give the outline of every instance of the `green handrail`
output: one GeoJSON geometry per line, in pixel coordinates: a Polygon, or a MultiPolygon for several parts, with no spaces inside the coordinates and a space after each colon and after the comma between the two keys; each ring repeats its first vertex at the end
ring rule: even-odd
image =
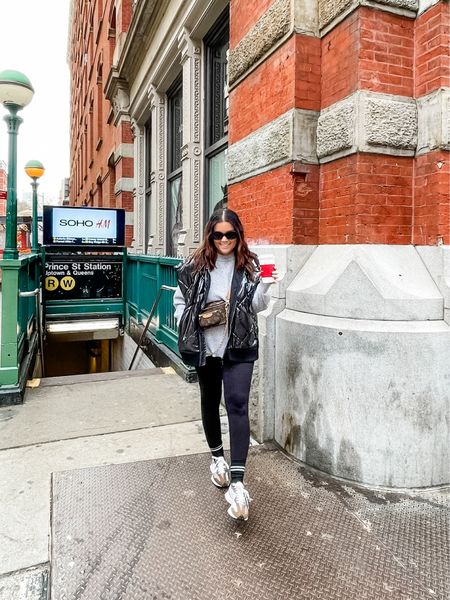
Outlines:
{"type": "Polygon", "coordinates": [[[35,291],[40,286],[40,257],[35,254],[20,255],[18,259],[0,259],[0,267],[2,271],[2,298],[1,321],[0,385],[13,386],[18,384],[21,361],[30,348],[31,341],[35,338],[37,327],[37,307],[35,291]]]}
{"type": "Polygon", "coordinates": [[[164,345],[178,355],[177,330],[173,305],[173,291],[177,285],[177,281],[175,268],[179,265],[182,259],[178,258],[146,255],[128,255],[126,288],[127,308],[127,322],[131,317],[139,324],[146,324],[152,307],[158,295],[158,291],[162,288],[161,296],[148,327],[155,340],[164,345]]]}
{"type": "Polygon", "coordinates": [[[151,323],[152,318],[156,311],[160,301],[163,291],[170,291],[174,292],[176,288],[168,286],[162,285],[159,290],[148,317],[144,328],[141,334],[138,342],[137,347],[134,353],[130,364],[127,370],[132,370],[133,365],[139,350],[143,349],[143,344],[142,344],[145,339],[147,331],[151,323]]]}

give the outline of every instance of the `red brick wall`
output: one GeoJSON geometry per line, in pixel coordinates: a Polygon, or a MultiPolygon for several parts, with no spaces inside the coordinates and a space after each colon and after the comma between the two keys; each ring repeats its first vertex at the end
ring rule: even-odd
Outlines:
{"type": "MultiPolygon", "coordinates": [[[[78,40],[77,29],[90,32],[86,22],[89,17],[88,11],[80,10],[80,6],[76,5],[73,13],[75,34],[71,40],[71,69],[73,96],[71,156],[71,200],[80,205],[93,199],[94,205],[108,207],[123,207],[132,211],[128,197],[131,192],[120,192],[116,198],[114,187],[118,178],[133,177],[133,160],[129,158],[121,159],[112,170],[108,163],[110,157],[122,143],[132,143],[133,139],[129,122],[123,122],[116,127],[110,119],[111,107],[109,100],[105,98],[104,89],[111,68],[113,51],[118,35],[128,29],[132,15],[131,0],[122,0],[120,12],[115,15],[115,36],[110,30],[110,25],[114,23],[114,0],[105,0],[102,9],[103,21],[99,15],[93,31],[88,34],[93,38],[86,40],[82,34],[78,40]],[[80,52],[84,54],[84,47],[86,43],[91,50],[88,55],[88,63],[79,60],[80,52]],[[93,98],[93,108],[90,101],[80,102],[80,89],[84,90],[82,97],[93,98]],[[93,37],[99,30],[98,39],[93,37]],[[86,136],[83,130],[86,122],[86,136]],[[97,80],[101,72],[101,81],[97,80]]],[[[94,9],[98,11],[98,3],[94,9]]],[[[132,235],[128,233],[130,240],[132,235]]]]}
{"type": "Polygon", "coordinates": [[[356,154],[348,157],[325,164],[320,167],[319,195],[320,199],[319,236],[320,243],[355,243],[356,238],[355,223],[355,199],[357,195],[358,173],[358,158],[356,154]]]}
{"type": "Polygon", "coordinates": [[[413,159],[409,158],[359,153],[322,165],[320,176],[320,222],[319,237],[320,243],[360,243],[411,244],[412,226],[412,205],[413,159]]]}
{"type": "Polygon", "coordinates": [[[295,94],[294,107],[301,109],[319,111],[321,107],[321,53],[322,49],[321,40],[312,36],[300,35],[294,36],[295,42],[295,94]]]}
{"type": "Polygon", "coordinates": [[[413,159],[369,154],[356,154],[320,166],[320,186],[318,185],[319,167],[314,165],[305,167],[309,172],[304,175],[293,175],[291,166],[287,165],[230,186],[229,197],[230,208],[237,209],[243,220],[247,236],[252,243],[340,244],[353,243],[411,244],[412,226],[412,183],[413,159]]]}
{"type": "Polygon", "coordinates": [[[358,194],[355,202],[357,243],[406,244],[411,243],[412,221],[413,158],[362,154],[358,156],[359,169],[358,194]],[[363,166],[373,169],[379,182],[373,189],[367,181],[363,166]],[[364,213],[360,203],[371,209],[369,213],[364,213]]]}
{"type": "Polygon", "coordinates": [[[7,173],[4,168],[3,169],[0,165],[0,190],[7,190],[7,173]]]}
{"type": "Polygon", "coordinates": [[[229,143],[234,143],[293,108],[312,110],[320,110],[320,39],[309,36],[294,35],[271,55],[236,88],[230,92],[230,112],[229,143]]]}
{"type": "Polygon", "coordinates": [[[116,34],[119,34],[123,32],[127,32],[130,25],[133,13],[131,2],[127,0],[121,4],[121,9],[116,16],[116,25],[117,29],[116,34]]]}
{"type": "Polygon", "coordinates": [[[107,206],[113,208],[120,208],[120,205],[117,204],[117,198],[115,193],[116,173],[116,169],[112,168],[109,168],[108,173],[103,185],[103,191],[107,193],[103,195],[103,206],[107,206]]]}
{"type": "Polygon", "coordinates": [[[318,165],[304,165],[303,168],[306,173],[293,175],[294,187],[293,226],[293,242],[296,244],[317,244],[319,240],[319,177],[320,173],[318,165]]]}
{"type": "Polygon", "coordinates": [[[239,42],[254,25],[258,20],[267,10],[273,4],[274,0],[259,0],[255,3],[248,0],[230,0],[230,48],[234,48],[239,42]]]}
{"type": "Polygon", "coordinates": [[[415,96],[420,97],[442,87],[450,87],[450,5],[446,2],[440,2],[418,17],[416,21],[415,40],[416,66],[415,96]]]}
{"type": "Polygon", "coordinates": [[[441,151],[428,153],[416,159],[416,173],[414,195],[414,231],[413,243],[420,245],[433,245],[439,243],[450,244],[450,167],[449,152],[441,151]]]}
{"type": "Polygon", "coordinates": [[[125,225],[125,245],[126,247],[130,247],[134,238],[133,226],[129,225],[125,225]]]}
{"type": "MultiPolygon", "coordinates": [[[[292,175],[288,165],[230,186],[230,202],[243,216],[249,237],[255,242],[288,243],[343,243],[422,244],[450,243],[450,152],[439,151],[416,158],[360,153],[311,168],[307,176],[292,175]]],[[[442,1],[415,19],[365,7],[355,10],[321,39],[295,34],[232,91],[230,109],[231,118],[230,143],[236,142],[294,107],[319,111],[361,89],[406,97],[419,97],[443,87],[450,87],[450,3],[442,1]]],[[[232,39],[239,39],[252,25],[249,5],[235,0],[231,5],[232,39]],[[233,15],[233,5],[241,11],[233,15]]]]}
{"type": "Polygon", "coordinates": [[[414,20],[384,12],[366,8],[361,8],[353,12],[322,39],[322,83],[321,106],[324,108],[344,98],[359,89],[364,89],[376,92],[409,96],[413,95],[414,20]]]}
{"type": "Polygon", "coordinates": [[[414,20],[382,11],[373,10],[368,8],[363,8],[358,11],[358,24],[360,40],[359,59],[359,77],[358,88],[395,95],[413,96],[414,20]]]}
{"type": "Polygon", "coordinates": [[[231,144],[245,137],[262,126],[270,122],[294,107],[295,85],[295,39],[292,37],[244,80],[241,84],[230,93],[230,112],[229,143],[231,144]]]}
{"type": "Polygon", "coordinates": [[[358,89],[358,68],[359,26],[358,11],[355,11],[347,18],[322,39],[322,48],[321,52],[322,58],[321,85],[321,107],[324,108],[344,98],[358,89]]]}
{"type": "MultiPolygon", "coordinates": [[[[413,243],[420,245],[431,245],[439,243],[450,244],[449,228],[450,176],[449,172],[450,152],[434,151],[418,157],[416,163],[414,193],[414,218],[413,243]]],[[[418,17],[416,22],[415,39],[416,60],[415,65],[415,94],[417,98],[428,94],[441,88],[450,86],[450,5],[445,2],[440,2],[418,17]]]]}
{"type": "Polygon", "coordinates": [[[115,165],[116,177],[117,181],[122,178],[129,178],[133,177],[133,157],[124,157],[115,165]]]}
{"type": "Polygon", "coordinates": [[[230,208],[237,210],[242,219],[247,237],[251,243],[261,244],[268,243],[293,243],[316,244],[318,239],[318,166],[311,165],[305,168],[309,171],[303,175],[293,175],[291,165],[286,165],[231,186],[229,190],[229,204],[230,208]]]}
{"type": "Polygon", "coordinates": [[[122,143],[133,143],[133,135],[131,129],[131,123],[128,121],[122,121],[117,128],[118,136],[118,140],[119,138],[122,143]]]}
{"type": "Polygon", "coordinates": [[[121,208],[123,208],[128,211],[132,211],[133,209],[133,193],[131,192],[122,192],[120,200],[121,200],[121,208]]]}

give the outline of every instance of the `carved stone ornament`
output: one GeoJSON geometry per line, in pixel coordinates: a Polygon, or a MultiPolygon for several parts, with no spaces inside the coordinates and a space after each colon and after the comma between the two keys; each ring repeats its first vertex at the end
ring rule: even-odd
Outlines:
{"type": "Polygon", "coordinates": [[[135,160],[137,163],[137,193],[135,197],[135,209],[136,213],[135,218],[135,233],[136,245],[138,249],[143,249],[144,243],[145,217],[145,163],[144,159],[145,153],[145,138],[143,129],[136,125],[135,128],[136,138],[135,142],[136,152],[137,155],[135,160]]]}
{"type": "Polygon", "coordinates": [[[201,165],[200,160],[196,159],[193,162],[193,230],[193,242],[200,242],[200,234],[201,230],[200,223],[200,176],[201,171],[200,167],[201,165]]]}
{"type": "Polygon", "coordinates": [[[114,112],[116,118],[123,114],[128,112],[130,99],[129,100],[129,95],[125,89],[121,87],[119,87],[116,92],[114,96],[112,101],[114,112]]]}

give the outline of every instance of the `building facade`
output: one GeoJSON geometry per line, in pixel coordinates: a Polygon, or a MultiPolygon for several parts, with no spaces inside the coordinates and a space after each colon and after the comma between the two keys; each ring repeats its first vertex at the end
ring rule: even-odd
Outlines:
{"type": "MultiPolygon", "coordinates": [[[[337,476],[378,485],[420,487],[449,483],[450,413],[449,313],[450,169],[450,4],[443,0],[264,0],[251,3],[244,0],[187,0],[137,0],[132,3],[123,43],[116,45],[104,90],[111,107],[110,125],[119,131],[126,122],[133,140],[129,163],[133,184],[134,252],[185,256],[200,243],[204,224],[214,207],[227,205],[240,213],[254,249],[274,252],[285,279],[274,287],[271,305],[260,318],[261,355],[256,373],[252,406],[252,428],[258,439],[274,439],[298,459],[337,476]]],[[[124,5],[117,0],[116,13],[124,5]]]]}
{"type": "Polygon", "coordinates": [[[447,2],[432,0],[331,1],[279,0],[256,3],[258,8],[237,0],[231,2],[229,84],[230,110],[228,179],[230,206],[239,210],[253,243],[272,247],[286,276],[275,292],[271,309],[263,318],[259,393],[255,401],[261,437],[271,438],[306,463],[339,476],[380,485],[417,487],[449,482],[450,400],[446,382],[450,377],[445,348],[449,348],[449,230],[450,8],[447,2]]]}
{"type": "Polygon", "coordinates": [[[121,110],[121,98],[127,98],[127,112],[131,118],[134,137],[135,209],[135,252],[184,256],[199,244],[202,234],[203,224],[214,207],[226,205],[227,198],[226,156],[228,143],[228,107],[227,60],[229,41],[229,7],[226,1],[180,3],[175,1],[151,2],[134,2],[134,10],[128,36],[108,79],[106,93],[118,116],[121,110]]]}
{"type": "Polygon", "coordinates": [[[123,41],[130,23],[132,11],[131,0],[95,0],[88,2],[84,0],[71,0],[68,54],[71,77],[70,204],[77,206],[90,206],[124,208],[126,212],[126,244],[131,245],[133,237],[133,141],[129,115],[121,114],[116,118],[110,102],[105,96],[105,85],[114,61],[114,54],[123,41]]]}

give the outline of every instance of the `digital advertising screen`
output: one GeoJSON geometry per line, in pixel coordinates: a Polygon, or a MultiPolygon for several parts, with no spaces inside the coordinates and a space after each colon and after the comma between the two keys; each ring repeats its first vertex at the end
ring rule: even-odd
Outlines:
{"type": "Polygon", "coordinates": [[[43,245],[74,246],[123,246],[125,241],[125,211],[122,209],[49,206],[43,206],[43,245]]]}

